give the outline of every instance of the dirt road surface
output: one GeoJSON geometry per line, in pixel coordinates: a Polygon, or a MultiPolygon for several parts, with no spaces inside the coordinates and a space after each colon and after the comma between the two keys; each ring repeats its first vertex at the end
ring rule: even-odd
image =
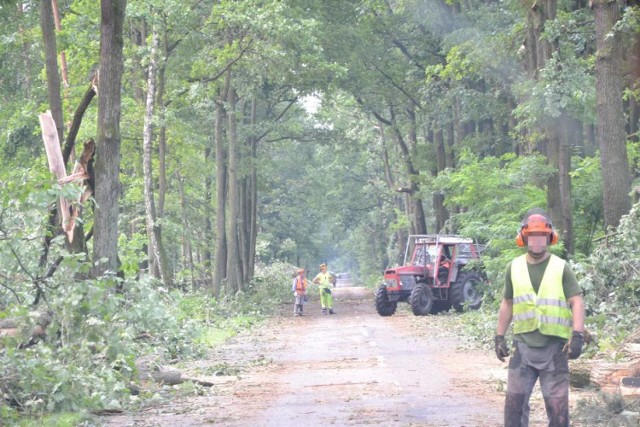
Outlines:
{"type": "MultiPolygon", "coordinates": [[[[340,286],[334,290],[336,315],[322,315],[317,296],[305,305],[305,317],[294,317],[292,306],[283,307],[282,313],[265,324],[237,336],[213,352],[209,358],[192,363],[183,372],[184,376],[215,382],[213,387],[203,389],[201,395],[183,396],[131,414],[102,418],[106,426],[327,426],[357,426],[374,425],[395,426],[480,427],[501,425],[507,364],[498,361],[492,351],[465,342],[460,331],[460,317],[454,314],[416,317],[410,312],[407,304],[401,304],[397,313],[390,317],[380,317],[375,311],[372,292],[363,288],[340,286]]],[[[531,427],[546,425],[546,419],[538,388],[532,400],[531,427]]]]}

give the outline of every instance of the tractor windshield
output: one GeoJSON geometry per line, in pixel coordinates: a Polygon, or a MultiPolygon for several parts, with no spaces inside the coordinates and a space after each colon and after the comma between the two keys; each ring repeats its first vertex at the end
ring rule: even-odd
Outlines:
{"type": "Polygon", "coordinates": [[[414,251],[412,260],[410,265],[419,266],[426,266],[434,260],[436,256],[436,251],[437,247],[434,245],[421,244],[417,244],[414,251]]]}

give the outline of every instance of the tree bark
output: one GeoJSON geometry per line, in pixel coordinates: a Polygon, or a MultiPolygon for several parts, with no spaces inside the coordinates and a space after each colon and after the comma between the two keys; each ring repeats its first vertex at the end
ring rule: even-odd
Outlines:
{"type": "Polygon", "coordinates": [[[180,197],[180,205],[182,212],[183,227],[182,240],[182,255],[185,263],[190,272],[192,289],[195,289],[195,269],[193,253],[190,239],[191,233],[188,217],[188,213],[187,204],[184,187],[184,179],[177,171],[176,173],[180,197]]]}
{"type": "Polygon", "coordinates": [[[58,68],[56,38],[54,27],[53,9],[51,0],[40,0],[40,25],[42,30],[48,93],[50,111],[57,129],[59,143],[63,143],[64,139],[61,91],[60,78],[58,68]]]}
{"type": "MultiPolygon", "coordinates": [[[[25,72],[21,74],[20,78],[23,85],[25,98],[31,98],[31,94],[32,84],[30,74],[25,71],[32,69],[29,53],[32,45],[28,42],[29,38],[26,34],[25,30],[22,24],[19,27],[19,32],[22,43],[21,47],[22,49],[22,61],[25,72]]],[[[17,2],[17,8],[19,15],[25,15],[25,6],[28,6],[21,2],[17,2]]],[[[22,23],[23,19],[22,16],[19,18],[22,23]]]]}
{"type": "MultiPolygon", "coordinates": [[[[215,248],[217,246],[217,242],[214,237],[212,225],[212,219],[210,215],[205,215],[204,222],[204,235],[205,241],[203,257],[204,261],[203,263],[207,276],[211,278],[213,284],[220,283],[215,280],[215,270],[212,264],[212,252],[210,242],[212,242],[215,248]]],[[[211,173],[206,173],[204,180],[204,206],[208,208],[212,207],[212,189],[213,181],[211,173]]],[[[204,159],[205,165],[209,166],[210,164],[213,169],[214,164],[211,159],[212,148],[208,145],[204,151],[204,159]]],[[[216,298],[218,296],[216,286],[212,286],[211,289],[216,298]]],[[[214,115],[217,115],[218,108],[223,108],[217,106],[214,115]]],[[[215,143],[215,141],[211,141],[209,143],[215,143]]],[[[219,166],[215,165],[217,170],[219,166]]],[[[215,135],[213,139],[217,138],[215,135]]],[[[222,280],[224,276],[219,279],[222,280]]]]}
{"type": "MultiPolygon", "coordinates": [[[[69,85],[67,67],[66,56],[64,51],[60,51],[60,60],[62,80],[67,88],[69,85]]],[[[52,6],[52,10],[54,18],[55,28],[57,31],[61,31],[61,20],[58,7],[58,0],[51,0],[52,6]]]]}
{"type": "Polygon", "coordinates": [[[150,54],[150,60],[147,74],[148,78],[146,102],[146,110],[144,122],[143,137],[143,168],[145,211],[147,235],[149,240],[149,270],[155,277],[160,279],[165,285],[169,286],[170,279],[167,275],[166,268],[162,254],[160,228],[158,224],[153,187],[153,169],[152,165],[153,149],[153,126],[156,92],[157,53],[159,45],[159,38],[155,28],[152,32],[152,42],[150,54]]]}
{"type": "Polygon", "coordinates": [[[240,246],[239,241],[240,237],[239,228],[241,227],[240,204],[239,161],[239,151],[236,128],[237,123],[236,114],[236,106],[237,102],[235,89],[232,84],[228,92],[227,103],[229,107],[228,116],[228,190],[228,211],[229,215],[227,223],[227,287],[230,292],[234,294],[243,289],[242,278],[240,246]]]}
{"type": "Polygon", "coordinates": [[[96,180],[95,196],[96,204],[94,223],[93,268],[92,273],[95,278],[107,272],[116,274],[118,270],[118,219],[120,148],[121,84],[123,69],[123,27],[127,0],[101,0],[101,29],[99,71],[100,75],[99,86],[97,141],[97,153],[95,166],[96,180]]]}
{"type": "Polygon", "coordinates": [[[394,134],[394,137],[401,151],[406,168],[409,181],[409,187],[399,190],[406,193],[407,199],[407,208],[411,225],[411,234],[427,234],[426,219],[421,199],[419,196],[419,188],[415,180],[419,175],[414,166],[409,147],[402,136],[398,127],[393,107],[390,109],[392,118],[391,121],[391,128],[394,134]]]}
{"type": "Polygon", "coordinates": [[[631,183],[626,148],[625,121],[622,97],[623,82],[621,70],[622,45],[620,38],[612,28],[620,17],[619,5],[615,1],[603,0],[593,0],[592,4],[595,18],[597,51],[595,68],[596,78],[596,111],[597,115],[596,136],[600,150],[600,155],[603,184],[604,224],[606,228],[618,226],[621,217],[629,212],[631,204],[629,194],[631,187],[631,183]]]}
{"type": "Polygon", "coordinates": [[[559,189],[561,209],[561,216],[560,229],[563,234],[562,240],[567,253],[573,254],[574,250],[573,233],[572,208],[571,185],[570,177],[571,167],[571,154],[570,141],[571,127],[568,125],[573,122],[568,116],[562,116],[559,124],[564,123],[560,128],[558,158],[558,163],[559,189]]]}
{"type": "Polygon", "coordinates": [[[216,102],[214,135],[215,139],[216,177],[216,223],[215,264],[213,276],[213,293],[215,297],[219,296],[223,281],[227,276],[227,238],[226,234],[227,182],[227,155],[224,142],[223,131],[225,114],[223,103],[227,96],[228,89],[230,84],[230,76],[228,72],[225,78],[225,82],[218,102],[216,102]]]}
{"type": "MultiPolygon", "coordinates": [[[[446,153],[443,130],[439,129],[433,131],[433,142],[435,147],[436,157],[436,170],[434,176],[435,177],[446,168],[446,153]]],[[[436,220],[436,232],[442,232],[447,218],[448,220],[446,211],[444,207],[444,194],[434,193],[433,197],[433,201],[436,220]]]]}
{"type": "Polygon", "coordinates": [[[164,96],[166,79],[165,80],[166,60],[168,55],[166,37],[166,31],[163,37],[162,48],[163,55],[158,68],[158,75],[157,79],[158,83],[157,94],[157,99],[156,103],[159,109],[158,114],[160,125],[158,135],[158,201],[158,218],[164,218],[164,212],[167,187],[167,173],[166,166],[167,144],[165,114],[164,96]]]}
{"type": "MultiPolygon", "coordinates": [[[[256,163],[257,159],[257,138],[253,132],[249,139],[250,157],[249,196],[250,204],[247,219],[248,224],[247,231],[249,238],[247,252],[247,263],[246,268],[247,276],[244,280],[248,283],[254,277],[255,254],[257,235],[257,201],[258,197],[257,190],[257,167],[256,163]]],[[[254,96],[251,103],[250,123],[251,129],[255,129],[257,124],[257,101],[254,96]]]]}
{"type": "MultiPolygon", "coordinates": [[[[381,144],[381,154],[386,182],[389,190],[394,191],[398,188],[397,187],[392,172],[389,159],[389,154],[387,148],[386,135],[384,131],[384,124],[379,120],[377,128],[379,132],[381,144]]],[[[406,238],[407,233],[400,227],[396,227],[395,236],[395,241],[404,246],[407,236],[406,238]]],[[[393,203],[398,213],[404,211],[403,198],[396,195],[393,198],[393,203]]],[[[398,257],[390,262],[383,263],[386,265],[396,264],[400,265],[403,261],[403,255],[398,251],[398,257]]]]}

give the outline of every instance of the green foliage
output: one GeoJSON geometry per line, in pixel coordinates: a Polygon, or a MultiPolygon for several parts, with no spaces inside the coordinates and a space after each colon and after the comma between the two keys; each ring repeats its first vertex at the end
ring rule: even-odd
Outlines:
{"type": "MultiPolygon", "coordinates": [[[[135,357],[151,350],[165,360],[202,354],[198,345],[194,342],[200,327],[196,321],[173,315],[177,296],[171,295],[151,281],[123,282],[123,293],[114,292],[111,281],[77,280],[60,281],[49,295],[47,308],[53,313],[53,323],[48,327],[46,342],[21,350],[7,341],[5,349],[0,355],[2,362],[2,392],[11,397],[14,405],[27,414],[56,411],[77,410],[84,408],[119,408],[128,403],[129,396],[128,383],[136,378],[135,357]],[[142,334],[152,339],[148,342],[135,341],[142,334]]],[[[68,271],[70,277],[74,276],[73,271],[68,271]]]]}
{"type": "Polygon", "coordinates": [[[602,179],[598,157],[573,158],[574,164],[571,173],[573,210],[573,226],[575,238],[574,242],[575,252],[579,258],[582,254],[590,254],[595,240],[602,237],[602,227],[604,215],[602,197],[602,179]]]}
{"type": "Polygon", "coordinates": [[[544,183],[552,171],[542,156],[516,156],[510,153],[501,157],[486,157],[480,160],[467,151],[462,153],[457,170],[445,170],[434,180],[434,190],[444,195],[446,206],[463,208],[462,212],[452,217],[448,229],[473,238],[483,243],[491,241],[496,250],[500,250],[510,246],[503,246],[501,241],[514,238],[521,216],[532,207],[546,205],[544,183]]]}
{"type": "Polygon", "coordinates": [[[586,304],[588,311],[591,328],[597,332],[601,349],[613,347],[623,340],[627,334],[635,330],[639,322],[638,311],[640,304],[640,256],[638,250],[640,243],[640,204],[635,204],[629,214],[623,217],[616,232],[609,235],[575,271],[586,294],[586,304]]]}

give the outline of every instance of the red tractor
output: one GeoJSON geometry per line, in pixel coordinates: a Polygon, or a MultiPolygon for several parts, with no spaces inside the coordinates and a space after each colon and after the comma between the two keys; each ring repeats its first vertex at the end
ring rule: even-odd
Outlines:
{"type": "Polygon", "coordinates": [[[479,270],[480,265],[471,261],[479,261],[480,253],[484,247],[474,243],[472,239],[459,236],[437,234],[439,235],[413,235],[409,236],[405,251],[404,265],[386,269],[384,273],[384,283],[380,285],[375,294],[375,304],[377,312],[382,316],[390,316],[395,313],[398,302],[408,302],[414,315],[434,314],[442,310],[448,310],[452,307],[459,311],[466,309],[477,309],[481,306],[483,291],[486,282],[484,274],[479,270]]]}

